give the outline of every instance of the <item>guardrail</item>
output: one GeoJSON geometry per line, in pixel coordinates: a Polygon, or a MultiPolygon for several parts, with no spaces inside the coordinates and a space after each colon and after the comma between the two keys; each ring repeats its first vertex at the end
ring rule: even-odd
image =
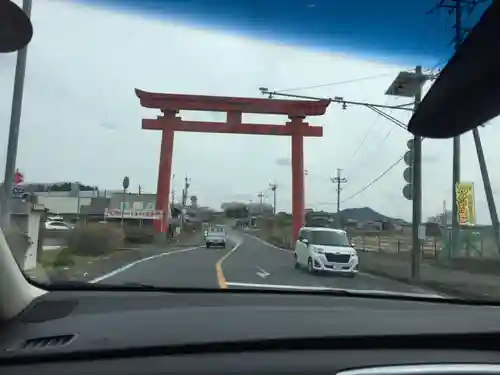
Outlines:
{"type": "MultiPolygon", "coordinates": [[[[372,235],[368,236],[359,235],[351,237],[356,249],[366,251],[382,251],[386,253],[400,253],[409,252],[412,248],[412,239],[408,236],[403,237],[381,236],[374,236],[372,235]]],[[[436,258],[441,245],[439,239],[435,238],[429,238],[422,243],[421,247],[421,251],[424,257],[432,258],[436,258]]]]}

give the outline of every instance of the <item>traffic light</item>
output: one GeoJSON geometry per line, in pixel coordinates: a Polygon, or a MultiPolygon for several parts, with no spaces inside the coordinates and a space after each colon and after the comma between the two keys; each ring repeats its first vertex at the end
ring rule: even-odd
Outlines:
{"type": "Polygon", "coordinates": [[[413,174],[413,167],[412,169],[413,163],[413,139],[410,139],[407,143],[407,150],[404,156],[404,161],[407,166],[402,174],[404,178],[407,183],[404,187],[402,191],[403,195],[407,200],[412,200],[413,193],[412,195],[413,186],[412,182],[413,174]]]}

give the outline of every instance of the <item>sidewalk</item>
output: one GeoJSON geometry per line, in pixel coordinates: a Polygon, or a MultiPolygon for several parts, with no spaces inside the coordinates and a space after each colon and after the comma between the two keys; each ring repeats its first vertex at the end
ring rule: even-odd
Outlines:
{"type": "MultiPolygon", "coordinates": [[[[500,299],[500,275],[475,273],[434,265],[425,260],[422,260],[420,270],[420,281],[414,284],[430,288],[441,293],[460,298],[489,300],[494,299],[500,299]]],[[[398,257],[380,252],[372,252],[358,251],[358,255],[360,260],[360,271],[404,282],[410,283],[409,276],[410,270],[408,253],[408,260],[403,257],[398,257]]]]}

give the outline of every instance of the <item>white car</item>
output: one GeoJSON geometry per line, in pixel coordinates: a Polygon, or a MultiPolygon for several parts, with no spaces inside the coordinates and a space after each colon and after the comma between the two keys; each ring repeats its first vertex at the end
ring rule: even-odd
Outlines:
{"type": "Polygon", "coordinates": [[[45,223],[45,228],[48,230],[59,230],[63,231],[66,230],[70,230],[74,228],[71,225],[66,223],[62,221],[48,221],[46,222],[45,223]]]}
{"type": "Polygon", "coordinates": [[[310,273],[321,271],[340,273],[352,277],[356,275],[358,271],[359,261],[356,251],[349,240],[347,234],[344,230],[325,228],[304,227],[299,232],[299,237],[295,244],[294,255],[296,268],[302,267],[306,267],[310,273]]]}
{"type": "Polygon", "coordinates": [[[225,226],[219,225],[218,225],[208,228],[205,236],[205,240],[206,248],[208,248],[212,246],[217,246],[226,247],[227,237],[225,226]]]}

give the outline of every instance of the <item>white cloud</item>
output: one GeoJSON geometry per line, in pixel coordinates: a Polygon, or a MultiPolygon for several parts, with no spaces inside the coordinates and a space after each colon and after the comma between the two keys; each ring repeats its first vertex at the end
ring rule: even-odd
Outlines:
{"type": "MultiPolygon", "coordinates": [[[[380,75],[379,78],[348,84],[296,91],[301,94],[319,96],[342,96],[347,99],[380,103],[401,103],[405,100],[388,99],[382,95],[399,70],[409,67],[392,66],[345,55],[322,52],[264,42],[141,16],[90,8],[73,3],[38,0],[34,5],[32,13],[35,35],[29,49],[17,167],[24,171],[28,180],[46,181],[68,179],[108,188],[118,188],[124,175],[130,175],[132,188],[140,184],[144,190],[154,192],[156,187],[160,137],[159,132],[141,130],[140,117],[156,116],[155,112],[141,109],[134,92],[135,87],[149,91],[259,97],[258,87],[284,89],[380,75]]],[[[252,199],[272,181],[278,184],[279,209],[290,210],[291,204],[290,139],[258,136],[176,133],[174,157],[175,189],[180,190],[182,178],[187,174],[192,178],[192,193],[199,197],[199,203],[219,207],[221,200],[252,199]]],[[[310,174],[306,177],[306,204],[318,208],[334,209],[336,192],[329,178],[342,167],[349,181],[344,187],[343,197],[347,198],[375,178],[404,153],[409,134],[364,107],[348,107],[346,111],[332,103],[326,116],[308,119],[311,123],[324,126],[324,138],[305,140],[305,165],[310,174]]],[[[441,210],[443,198],[451,203],[451,141],[425,140],[424,145],[424,218],[441,210]]],[[[403,163],[372,187],[341,206],[369,206],[385,214],[406,218],[411,218],[411,204],[401,196],[403,163]]],[[[0,139],[7,140],[15,62],[15,54],[0,56],[0,139]]],[[[471,134],[463,137],[463,179],[476,182],[479,219],[489,222],[483,199],[484,195],[471,134]]],[[[495,143],[500,131],[496,126],[482,129],[485,152],[490,161],[498,158],[499,149],[495,143]]],[[[253,121],[284,123],[284,117],[247,116],[253,121]]],[[[218,119],[220,115],[188,114],[184,118],[218,119]]],[[[493,186],[500,186],[500,174],[490,166],[493,186]]],[[[409,114],[392,111],[393,115],[406,122],[409,114]]]]}

